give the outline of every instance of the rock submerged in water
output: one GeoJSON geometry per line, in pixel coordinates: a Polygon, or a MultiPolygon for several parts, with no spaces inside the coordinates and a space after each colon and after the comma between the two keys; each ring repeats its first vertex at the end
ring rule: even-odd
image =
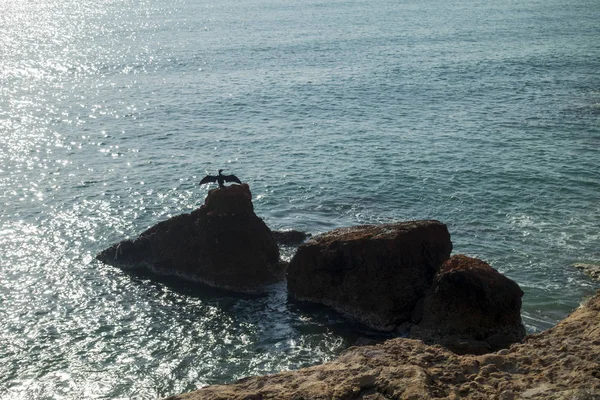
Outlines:
{"type": "Polygon", "coordinates": [[[525,330],[520,315],[522,291],[517,283],[501,274],[483,261],[462,255],[455,255],[444,263],[434,278],[433,285],[424,299],[422,314],[418,325],[411,330],[411,337],[422,339],[428,343],[438,343],[460,354],[470,353],[481,354],[507,347],[511,344],[522,340],[525,335],[525,330]]]}
{"type": "Polygon", "coordinates": [[[391,331],[402,323],[409,320],[418,301],[424,296],[441,264],[449,258],[452,248],[449,233],[446,226],[438,221],[410,221],[391,224],[359,226],[334,230],[315,237],[299,247],[288,268],[287,274],[288,294],[294,299],[327,305],[339,312],[375,329],[391,331]]]}
{"type": "Polygon", "coordinates": [[[572,265],[574,266],[574,267],[583,271],[589,275],[591,277],[595,279],[600,280],[600,264],[591,264],[581,263],[577,263],[572,265]]]}
{"type": "Polygon", "coordinates": [[[270,230],[264,222],[254,213],[250,190],[247,184],[229,186],[210,190],[203,206],[188,214],[179,215],[159,223],[145,231],[136,240],[126,240],[114,245],[98,254],[97,258],[105,263],[128,269],[144,269],[160,276],[175,276],[204,283],[214,287],[246,293],[256,293],[262,291],[264,286],[284,279],[285,270],[279,262],[279,250],[270,230]]]}
{"type": "Polygon", "coordinates": [[[278,244],[286,246],[291,246],[298,245],[305,241],[310,235],[304,232],[288,229],[289,230],[274,231],[272,232],[275,240],[278,244]]]}

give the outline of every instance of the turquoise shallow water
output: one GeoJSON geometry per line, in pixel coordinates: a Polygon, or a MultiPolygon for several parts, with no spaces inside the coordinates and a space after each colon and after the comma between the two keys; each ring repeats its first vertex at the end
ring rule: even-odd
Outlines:
{"type": "Polygon", "coordinates": [[[323,309],[305,310],[287,301],[284,285],[275,286],[265,298],[244,298],[192,287],[176,289],[98,263],[92,258],[99,250],[172,215],[190,211],[201,204],[209,188],[195,186],[203,175],[223,167],[251,184],[256,212],[274,229],[291,228],[317,233],[341,226],[425,218],[435,218],[448,224],[456,252],[482,258],[519,283],[524,291],[523,317],[530,333],[553,326],[599,286],[570,265],[576,262],[600,262],[600,41],[600,4],[596,1],[458,1],[306,1],[299,3],[264,0],[205,2],[172,1],[0,0],[0,398],[5,399],[155,398],[246,376],[296,368],[329,360],[368,332],[323,309]]]}

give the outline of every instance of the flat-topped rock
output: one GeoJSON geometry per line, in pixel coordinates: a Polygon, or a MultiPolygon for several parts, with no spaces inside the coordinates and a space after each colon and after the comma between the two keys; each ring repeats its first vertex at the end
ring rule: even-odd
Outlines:
{"type": "Polygon", "coordinates": [[[452,247],[447,226],[437,221],[410,221],[391,224],[358,226],[338,229],[316,236],[299,247],[288,268],[287,276],[289,296],[295,299],[328,305],[337,311],[376,329],[393,330],[401,323],[410,319],[414,308],[432,282],[435,274],[443,262],[449,258],[452,247]]]}
{"type": "Polygon", "coordinates": [[[521,300],[523,293],[518,284],[497,271],[484,261],[462,255],[455,255],[445,262],[435,276],[433,283],[424,300],[422,317],[417,326],[411,330],[411,337],[418,338],[430,343],[439,343],[458,353],[485,353],[504,348],[523,339],[525,331],[521,318],[521,300]]]}
{"type": "Polygon", "coordinates": [[[263,292],[264,286],[283,279],[285,273],[279,262],[279,251],[269,228],[254,212],[249,188],[247,184],[243,184],[214,189],[209,192],[203,206],[188,214],[179,215],[159,223],[142,233],[135,240],[125,240],[112,246],[98,254],[97,258],[105,263],[128,269],[143,269],[158,275],[167,276],[178,276],[189,280],[201,282],[215,287],[247,293],[263,292]]]}

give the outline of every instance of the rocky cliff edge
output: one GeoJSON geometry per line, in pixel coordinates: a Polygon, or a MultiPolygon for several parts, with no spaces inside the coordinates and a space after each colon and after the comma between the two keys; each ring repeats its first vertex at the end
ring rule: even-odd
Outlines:
{"type": "Polygon", "coordinates": [[[555,327],[540,334],[527,336],[523,342],[494,353],[476,356],[455,354],[438,346],[429,346],[418,340],[397,338],[374,346],[352,347],[332,362],[304,369],[265,376],[246,378],[229,385],[210,386],[191,393],[168,397],[168,400],[213,400],[322,399],[355,400],[416,399],[496,399],[500,400],[521,399],[574,399],[585,400],[600,399],[600,291],[555,327]]]}

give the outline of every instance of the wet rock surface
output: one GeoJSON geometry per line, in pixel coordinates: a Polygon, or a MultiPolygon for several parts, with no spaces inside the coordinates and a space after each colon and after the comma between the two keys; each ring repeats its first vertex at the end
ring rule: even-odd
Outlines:
{"type": "Polygon", "coordinates": [[[525,335],[525,329],[522,323],[520,311],[523,293],[518,284],[500,273],[483,261],[462,255],[455,255],[443,264],[434,279],[433,283],[424,300],[421,321],[411,330],[411,337],[421,339],[428,343],[439,343],[458,353],[485,353],[507,347],[512,343],[522,340],[525,335]]]}
{"type": "Polygon", "coordinates": [[[350,348],[337,359],[329,363],[299,370],[264,376],[246,378],[229,385],[210,386],[191,393],[168,397],[169,400],[203,400],[282,399],[327,400],[442,399],[570,399],[591,400],[600,398],[600,292],[555,327],[540,334],[528,336],[523,343],[486,355],[458,355],[438,346],[429,346],[418,340],[394,338],[378,345],[350,348]]]}
{"type": "Polygon", "coordinates": [[[441,264],[449,258],[452,247],[447,226],[437,221],[411,221],[392,224],[359,226],[334,230],[315,237],[300,246],[289,265],[287,275],[289,296],[294,299],[327,305],[339,312],[376,329],[392,331],[401,323],[409,320],[418,301],[424,296],[441,264]]]}
{"type": "Polygon", "coordinates": [[[600,265],[596,264],[581,263],[577,263],[573,265],[574,267],[583,271],[591,277],[595,279],[600,280],[600,265]]]}
{"type": "Polygon", "coordinates": [[[247,184],[241,184],[210,190],[203,206],[188,214],[179,215],[157,224],[144,232],[135,240],[126,240],[114,245],[98,254],[97,258],[105,263],[128,269],[142,269],[158,275],[178,277],[207,284],[214,287],[247,293],[261,292],[265,285],[284,279],[284,270],[279,262],[279,250],[270,230],[266,225],[254,212],[249,188],[247,184]]]}

